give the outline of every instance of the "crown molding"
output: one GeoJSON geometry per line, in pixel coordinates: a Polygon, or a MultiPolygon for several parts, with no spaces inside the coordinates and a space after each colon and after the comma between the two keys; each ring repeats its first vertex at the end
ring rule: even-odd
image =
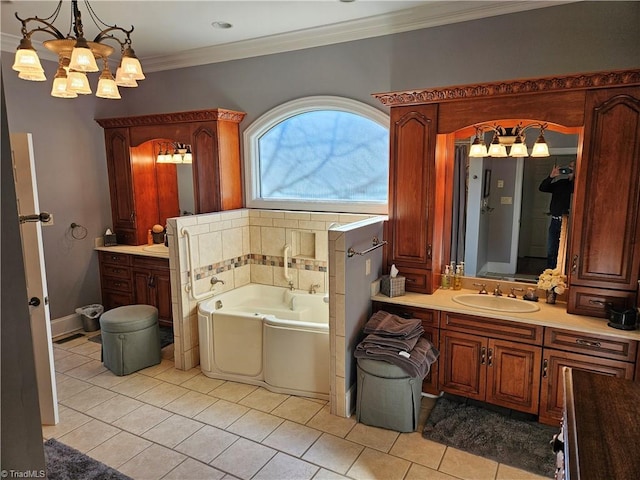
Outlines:
{"type": "Polygon", "coordinates": [[[169,113],[153,114],[125,117],[94,119],[101,127],[106,128],[145,126],[153,126],[161,124],[202,122],[209,121],[228,121],[234,123],[240,123],[247,113],[219,108],[217,109],[189,111],[169,113]]]}

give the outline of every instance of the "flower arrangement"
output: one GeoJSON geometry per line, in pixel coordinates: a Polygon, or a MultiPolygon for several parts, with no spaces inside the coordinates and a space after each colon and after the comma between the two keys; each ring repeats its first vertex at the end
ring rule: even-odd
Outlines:
{"type": "Polygon", "coordinates": [[[546,291],[555,293],[561,295],[564,293],[567,286],[566,283],[566,275],[562,274],[559,270],[551,269],[545,269],[539,277],[537,287],[546,291]]]}

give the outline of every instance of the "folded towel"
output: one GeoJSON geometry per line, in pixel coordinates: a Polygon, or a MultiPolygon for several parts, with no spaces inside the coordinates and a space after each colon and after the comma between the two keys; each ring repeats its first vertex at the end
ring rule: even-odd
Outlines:
{"type": "Polygon", "coordinates": [[[365,348],[362,346],[362,342],[357,346],[354,355],[357,358],[365,358],[387,362],[402,368],[406,373],[415,378],[423,378],[430,372],[430,365],[436,361],[440,353],[425,337],[420,337],[415,346],[410,352],[400,351],[391,347],[376,345],[365,348]]]}
{"type": "Polygon", "coordinates": [[[420,328],[415,330],[415,332],[406,337],[386,337],[375,334],[369,334],[362,340],[361,344],[364,349],[375,346],[383,346],[395,348],[398,351],[403,350],[408,352],[414,348],[418,340],[425,330],[420,325],[420,328]]]}
{"type": "Polygon", "coordinates": [[[365,325],[363,331],[366,334],[374,333],[381,336],[391,337],[405,337],[413,335],[416,329],[421,328],[421,319],[405,319],[381,310],[372,315],[372,316],[365,325]]]}

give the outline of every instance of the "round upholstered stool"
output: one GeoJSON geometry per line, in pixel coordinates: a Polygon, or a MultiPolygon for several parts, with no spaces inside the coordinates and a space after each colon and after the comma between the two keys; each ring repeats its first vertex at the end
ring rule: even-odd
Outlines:
{"type": "Polygon", "coordinates": [[[161,359],[160,338],[157,308],[149,305],[129,305],[112,309],[102,314],[100,320],[102,343],[102,355],[104,366],[115,374],[120,376],[129,374],[141,369],[160,363],[161,359]]]}

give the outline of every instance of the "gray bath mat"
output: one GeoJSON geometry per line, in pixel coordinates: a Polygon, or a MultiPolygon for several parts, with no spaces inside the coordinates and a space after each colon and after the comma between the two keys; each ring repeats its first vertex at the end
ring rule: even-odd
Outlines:
{"type": "Polygon", "coordinates": [[[131,478],[104,464],[54,439],[49,439],[44,444],[44,448],[46,464],[47,480],[132,480],[131,478]]]}

